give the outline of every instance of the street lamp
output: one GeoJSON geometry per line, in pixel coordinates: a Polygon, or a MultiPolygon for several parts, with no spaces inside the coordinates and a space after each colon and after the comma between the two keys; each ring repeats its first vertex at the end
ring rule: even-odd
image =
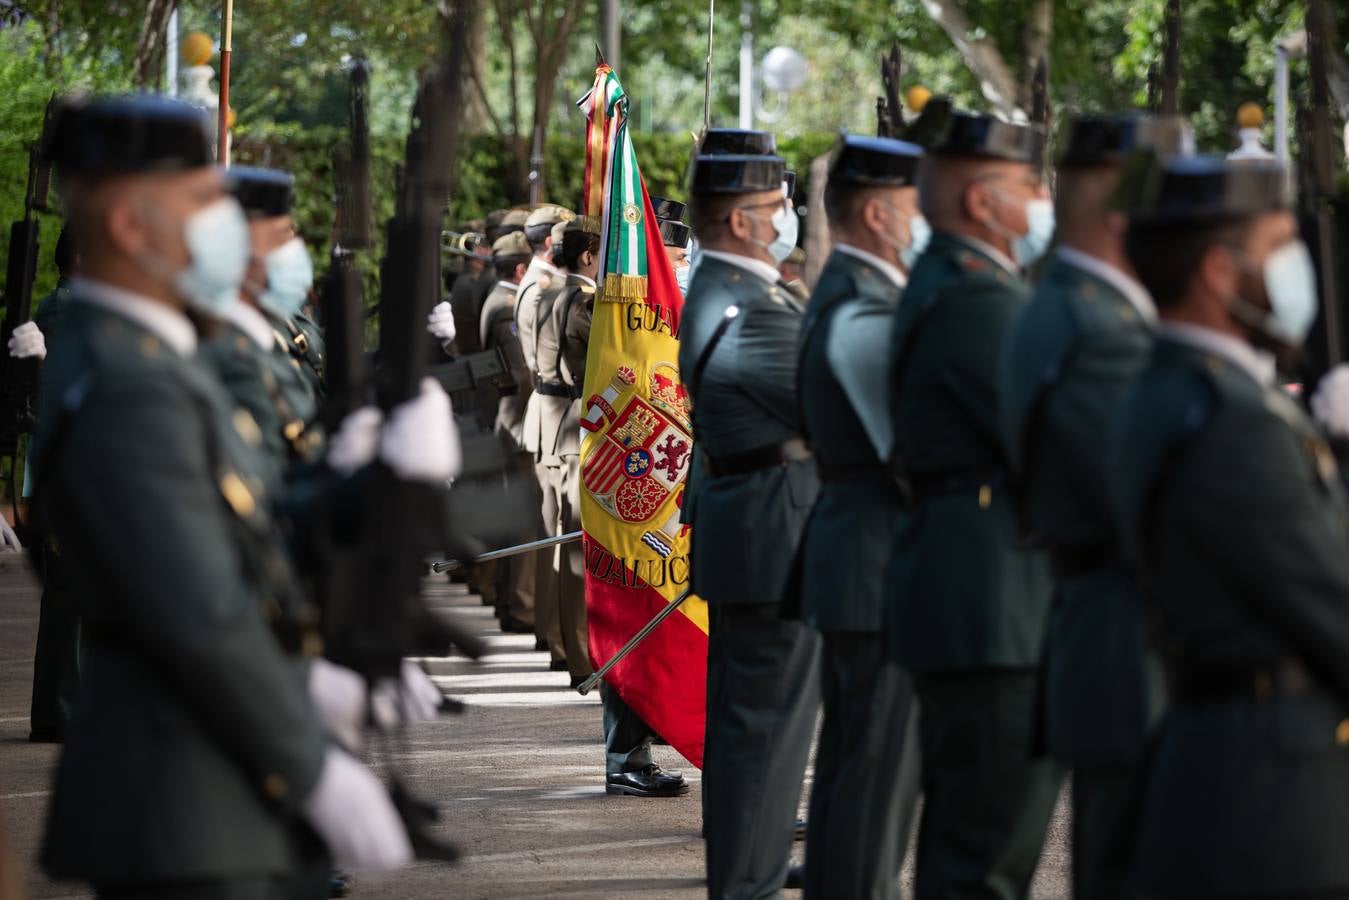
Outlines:
{"type": "Polygon", "coordinates": [[[763,90],[757,92],[755,98],[755,112],[758,118],[770,123],[779,121],[785,113],[788,95],[804,86],[808,77],[808,64],[804,57],[792,48],[778,45],[769,50],[760,64],[760,81],[763,89],[777,93],[778,101],[774,109],[766,109],[763,103],[763,90]]]}

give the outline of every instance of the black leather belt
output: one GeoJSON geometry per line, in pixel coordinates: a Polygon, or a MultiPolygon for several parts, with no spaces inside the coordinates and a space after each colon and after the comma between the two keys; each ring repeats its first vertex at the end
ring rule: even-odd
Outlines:
{"type": "Polygon", "coordinates": [[[540,381],[535,385],[535,391],[543,396],[570,399],[579,399],[581,394],[580,387],[559,383],[540,381]]]}
{"type": "Polygon", "coordinates": [[[1170,699],[1173,704],[1181,706],[1202,706],[1241,700],[1262,700],[1274,696],[1295,696],[1307,693],[1315,688],[1316,681],[1300,660],[1289,657],[1263,666],[1245,667],[1236,666],[1185,671],[1168,669],[1167,677],[1170,699]]]}
{"type": "Polygon", "coordinates": [[[993,490],[1002,488],[1008,483],[1007,472],[1000,468],[977,469],[976,468],[940,472],[911,474],[906,480],[914,503],[919,503],[933,498],[986,489],[993,490]]]}
{"type": "Polygon", "coordinates": [[[1054,546],[1050,548],[1051,567],[1055,577],[1060,579],[1074,577],[1101,570],[1118,561],[1119,555],[1115,544],[1108,542],[1065,546],[1054,546]]]}
{"type": "Polygon", "coordinates": [[[886,465],[879,463],[828,464],[817,459],[817,465],[822,483],[863,483],[883,485],[897,488],[898,484],[890,468],[886,465]]]}
{"type": "Polygon", "coordinates": [[[744,474],[780,466],[784,467],[791,462],[812,459],[813,454],[805,441],[799,438],[794,438],[777,444],[769,445],[715,459],[705,451],[701,456],[705,470],[711,475],[720,477],[744,474]]]}

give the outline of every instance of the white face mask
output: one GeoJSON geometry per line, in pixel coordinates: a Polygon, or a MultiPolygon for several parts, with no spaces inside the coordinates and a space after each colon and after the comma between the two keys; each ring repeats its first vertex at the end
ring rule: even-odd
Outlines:
{"type": "Polygon", "coordinates": [[[292,238],[268,254],[265,261],[267,280],[267,285],[260,298],[260,302],[269,309],[284,317],[290,317],[298,313],[306,300],[314,279],[313,265],[306,246],[298,236],[292,238]]]}
{"type": "MultiPolygon", "coordinates": [[[[175,290],[193,309],[218,318],[235,303],[247,269],[250,242],[247,221],[239,204],[232,197],[224,197],[191,215],[183,225],[183,235],[190,259],[186,267],[170,275],[175,290]]],[[[143,262],[149,270],[158,274],[170,270],[157,256],[149,256],[143,262]]]]}
{"type": "MultiPolygon", "coordinates": [[[[784,261],[795,247],[799,231],[799,220],[795,212],[785,202],[771,215],[770,224],[776,233],[772,242],[765,243],[754,238],[749,239],[755,244],[761,247],[779,264],[784,261]]],[[[742,207],[741,210],[749,214],[755,221],[759,221],[760,211],[742,207]]]]}
{"type": "MultiPolygon", "coordinates": [[[[911,272],[918,258],[926,248],[931,238],[931,230],[925,218],[919,214],[908,218],[909,232],[909,242],[902,245],[898,238],[890,234],[881,234],[877,235],[881,240],[895,249],[905,270],[911,272]]],[[[879,202],[901,221],[905,218],[906,214],[896,207],[877,198],[879,202]]]]}
{"type": "MultiPolygon", "coordinates": [[[[1049,248],[1054,236],[1056,225],[1055,213],[1052,201],[1046,198],[1032,198],[1023,202],[1028,225],[1028,231],[1020,236],[1012,233],[993,220],[984,223],[1010,241],[1013,259],[1021,268],[1027,268],[1042,258],[1049,248]]],[[[1012,202],[1003,191],[994,191],[1007,202],[1012,202]]]]}
{"type": "Polygon", "coordinates": [[[1293,240],[1271,253],[1264,262],[1262,274],[1271,309],[1267,314],[1244,300],[1239,298],[1232,303],[1233,316],[1288,347],[1301,347],[1316,320],[1318,306],[1315,268],[1306,244],[1300,240],[1293,240]]]}
{"type": "Polygon", "coordinates": [[[687,262],[683,265],[679,266],[674,269],[675,276],[681,295],[687,295],[692,269],[692,264],[687,262]]]}

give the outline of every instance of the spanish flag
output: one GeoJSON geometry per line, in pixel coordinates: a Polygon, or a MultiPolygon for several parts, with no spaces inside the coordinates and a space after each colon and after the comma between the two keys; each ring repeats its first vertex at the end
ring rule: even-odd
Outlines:
{"type": "MultiPolygon", "coordinates": [[[[592,90],[577,103],[588,119],[583,215],[593,217],[601,235],[599,288],[593,314],[583,393],[581,468],[581,502],[590,652],[596,666],[603,664],[667,604],[677,599],[688,587],[690,540],[679,516],[692,450],[689,398],[676,365],[682,300],[637,163],[627,124],[628,99],[611,67],[599,64],[592,90]]],[[[706,603],[691,596],[606,677],[625,702],[694,765],[701,766],[704,736],[708,623],[706,603]]]]}

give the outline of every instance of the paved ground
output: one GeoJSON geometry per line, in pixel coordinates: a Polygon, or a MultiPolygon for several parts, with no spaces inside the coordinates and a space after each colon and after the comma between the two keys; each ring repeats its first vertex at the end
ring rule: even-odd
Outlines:
{"type": "MultiPolygon", "coordinates": [[[[430,671],[446,693],[470,704],[466,715],[415,728],[406,745],[393,754],[421,793],[444,806],[444,835],[460,844],[467,858],[454,868],[424,863],[387,880],[359,880],[353,896],[395,898],[530,898],[534,897],[695,898],[703,896],[698,773],[669,748],[658,748],[658,761],[664,768],[682,770],[695,790],[675,801],[611,797],[604,795],[600,714],[596,697],[582,698],[567,688],[567,674],[547,672],[547,654],[533,652],[533,637],[499,635],[489,612],[457,585],[433,582],[426,589],[438,604],[457,607],[491,637],[492,656],[477,665],[458,659],[430,660],[430,671]]],[[[34,867],[57,748],[26,743],[33,650],[38,618],[38,593],[24,565],[0,555],[0,815],[8,824],[34,897],[87,897],[78,886],[51,884],[34,867]]],[[[1062,808],[1056,816],[1035,883],[1035,898],[1067,897],[1067,822],[1062,808]]],[[[906,887],[911,879],[911,859],[903,876],[906,887]]]]}

